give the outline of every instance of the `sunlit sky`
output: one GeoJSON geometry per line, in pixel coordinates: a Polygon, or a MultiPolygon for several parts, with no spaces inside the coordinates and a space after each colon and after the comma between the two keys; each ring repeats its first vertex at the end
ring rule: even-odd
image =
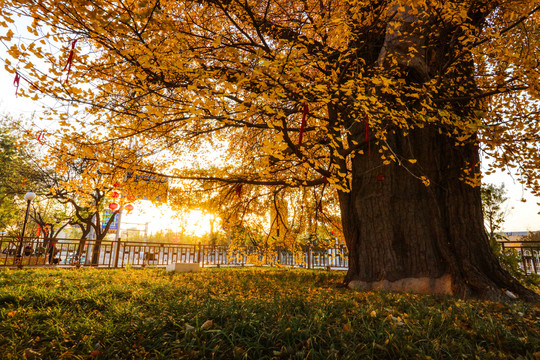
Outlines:
{"type": "MultiPolygon", "coordinates": [[[[484,177],[484,183],[491,183],[497,185],[504,183],[507,190],[507,195],[509,199],[506,203],[509,209],[503,229],[508,232],[540,230],[540,206],[536,203],[540,203],[540,199],[533,196],[508,174],[501,172],[484,177]],[[527,202],[522,202],[523,198],[527,202]]],[[[15,88],[13,84],[14,76],[1,67],[0,72],[0,114],[9,114],[15,117],[31,118],[35,114],[39,114],[41,102],[15,96],[15,88]]],[[[159,209],[148,202],[141,204],[136,204],[132,213],[123,217],[125,222],[142,223],[149,222],[149,229],[150,233],[165,229],[180,230],[179,219],[175,219],[174,214],[170,209],[164,208],[159,209]]],[[[195,211],[189,217],[184,231],[197,235],[203,235],[210,230],[209,218],[200,212],[195,211]]],[[[2,64],[5,57],[5,49],[0,47],[0,60],[2,64]]],[[[52,133],[55,126],[51,124],[47,126],[52,133]]],[[[26,82],[20,81],[21,87],[27,86],[26,82]]],[[[36,135],[42,129],[36,128],[36,135]]]]}
{"type": "Polygon", "coordinates": [[[176,233],[182,233],[188,235],[202,236],[210,232],[210,226],[211,216],[198,210],[192,210],[184,214],[177,214],[167,206],[157,206],[148,201],[136,201],[132,212],[128,214],[124,212],[122,216],[122,229],[129,228],[144,229],[144,224],[148,221],[148,233],[150,234],[169,229],[176,233]]]}

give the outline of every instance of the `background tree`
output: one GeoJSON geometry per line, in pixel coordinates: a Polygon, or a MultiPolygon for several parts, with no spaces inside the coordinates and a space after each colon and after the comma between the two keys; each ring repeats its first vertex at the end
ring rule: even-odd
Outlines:
{"type": "MultiPolygon", "coordinates": [[[[182,179],[218,181],[233,187],[239,184],[292,187],[319,186],[327,182],[338,192],[344,236],[350,253],[350,266],[345,281],[354,288],[416,291],[500,299],[507,288],[524,299],[535,300],[538,296],[519,285],[499,264],[490,251],[482,217],[480,187],[479,148],[495,159],[488,169],[518,166],[518,175],[535,193],[539,193],[538,115],[539,1],[506,0],[411,1],[385,1],[339,0],[290,2],[279,0],[105,2],[76,0],[68,2],[7,0],[1,10],[7,27],[18,12],[34,19],[28,30],[50,47],[43,47],[39,42],[13,43],[8,50],[17,63],[7,63],[9,71],[18,71],[35,86],[20,88],[20,94],[39,97],[41,92],[69,102],[67,110],[51,109],[50,116],[65,126],[64,142],[76,149],[72,154],[105,164],[116,163],[126,167],[144,166],[128,155],[134,148],[154,166],[149,169],[182,179]],[[221,147],[226,158],[220,168],[187,169],[177,165],[187,151],[203,150],[209,144],[221,147]],[[106,143],[115,144],[114,156],[94,150],[106,143]]],[[[8,43],[14,36],[10,28],[3,37],[8,43]]]]}
{"type": "MultiPolygon", "coordinates": [[[[102,227],[104,220],[102,215],[110,202],[118,201],[120,194],[110,183],[117,181],[112,173],[101,173],[94,162],[81,159],[69,163],[62,163],[63,173],[51,178],[51,185],[48,197],[73,209],[73,214],[69,224],[81,228],[81,241],[78,253],[83,249],[91,231],[93,231],[95,242],[93,243],[91,264],[96,264],[100,262],[98,258],[102,241],[104,240],[115,218],[123,207],[124,203],[120,203],[102,227]],[[114,197],[109,196],[114,193],[114,197]]],[[[63,157],[57,160],[62,161],[63,157]]]]}
{"type": "Polygon", "coordinates": [[[13,226],[17,218],[17,214],[19,210],[14,197],[22,192],[22,178],[19,179],[19,173],[12,170],[20,168],[22,161],[19,153],[16,149],[15,142],[13,138],[12,139],[4,129],[0,134],[0,178],[1,184],[0,213],[0,229],[4,230],[9,227],[13,226]]]}
{"type": "Polygon", "coordinates": [[[50,199],[44,198],[46,199],[40,199],[32,204],[31,214],[30,215],[33,220],[38,226],[38,230],[35,236],[43,236],[43,245],[44,247],[48,246],[51,242],[55,242],[61,232],[72,223],[72,215],[68,207],[50,199]]]}
{"type": "Polygon", "coordinates": [[[36,149],[30,144],[25,143],[23,140],[24,135],[17,128],[16,123],[28,123],[23,119],[14,119],[7,115],[4,115],[0,127],[0,230],[9,230],[13,232],[19,231],[18,224],[23,222],[21,214],[25,212],[26,204],[22,199],[25,193],[29,191],[40,193],[44,185],[41,170],[37,164],[37,158],[36,149]]]}
{"type": "Polygon", "coordinates": [[[504,223],[509,210],[504,204],[509,199],[506,195],[506,190],[504,184],[497,186],[493,184],[485,184],[481,189],[483,212],[486,229],[492,248],[497,247],[497,240],[505,239],[505,235],[500,232],[504,223]]]}
{"type": "MultiPolygon", "coordinates": [[[[505,234],[501,232],[502,227],[509,210],[505,203],[508,199],[506,195],[506,190],[504,184],[497,186],[493,184],[487,184],[481,187],[484,218],[486,226],[486,231],[489,238],[492,251],[498,258],[502,266],[518,280],[529,287],[538,290],[540,285],[540,277],[536,274],[527,274],[521,266],[522,260],[521,256],[516,249],[508,248],[504,249],[498,241],[508,240],[505,234]]],[[[531,232],[522,239],[526,240],[532,240],[531,232]]]]}

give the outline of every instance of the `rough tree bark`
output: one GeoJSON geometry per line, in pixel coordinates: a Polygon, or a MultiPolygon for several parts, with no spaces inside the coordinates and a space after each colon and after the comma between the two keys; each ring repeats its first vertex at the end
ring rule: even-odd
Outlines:
{"type": "Polygon", "coordinates": [[[422,166],[422,170],[431,180],[431,185],[427,187],[398,165],[378,166],[381,160],[374,156],[357,157],[353,161],[352,192],[340,194],[343,228],[350,254],[350,268],[345,281],[354,288],[420,292],[499,300],[508,298],[504,290],[509,290],[525,300],[538,300],[538,296],[523,287],[501,268],[491,250],[483,224],[480,190],[460,181],[461,170],[466,160],[473,160],[474,148],[464,149],[455,147],[452,140],[433,129],[426,128],[414,131],[407,137],[396,137],[391,141],[394,148],[403,153],[411,153],[422,166]]]}
{"type": "MultiPolygon", "coordinates": [[[[431,185],[426,186],[403,167],[393,164],[382,167],[382,161],[376,154],[359,156],[352,160],[352,180],[350,193],[339,193],[344,233],[350,254],[350,266],[346,279],[349,286],[355,288],[441,294],[497,300],[509,299],[508,290],[523,300],[538,301],[538,295],[522,286],[500,266],[490,247],[484,227],[479,187],[472,187],[461,180],[463,167],[476,162],[478,151],[472,143],[465,146],[455,146],[455,139],[440,134],[435,125],[414,130],[407,136],[397,134],[389,136],[388,143],[396,153],[419,160],[413,169],[430,179],[431,185]]],[[[428,65],[448,55],[448,49],[438,54],[439,58],[427,58],[427,51],[421,47],[426,38],[413,38],[418,17],[409,15],[405,12],[395,16],[399,30],[387,35],[379,59],[382,64],[389,53],[400,61],[406,81],[424,82],[434,70],[428,65]],[[421,50],[414,60],[406,53],[411,45],[421,50]]],[[[473,66],[464,66],[460,75],[472,79],[473,66]]],[[[455,112],[463,111],[464,105],[455,103],[455,112]]],[[[476,23],[483,21],[477,16],[476,23]]]]}

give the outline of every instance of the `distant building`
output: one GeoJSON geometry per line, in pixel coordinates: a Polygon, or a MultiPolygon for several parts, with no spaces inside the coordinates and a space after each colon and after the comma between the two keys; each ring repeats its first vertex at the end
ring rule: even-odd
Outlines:
{"type": "Polygon", "coordinates": [[[505,232],[504,234],[509,241],[515,241],[519,240],[522,237],[527,235],[529,233],[526,231],[520,231],[516,232],[505,232]]]}
{"type": "Polygon", "coordinates": [[[531,233],[536,233],[535,235],[539,234],[540,232],[540,231],[518,231],[516,232],[505,232],[504,234],[510,242],[511,241],[517,241],[522,240],[523,237],[527,236],[531,233]]]}

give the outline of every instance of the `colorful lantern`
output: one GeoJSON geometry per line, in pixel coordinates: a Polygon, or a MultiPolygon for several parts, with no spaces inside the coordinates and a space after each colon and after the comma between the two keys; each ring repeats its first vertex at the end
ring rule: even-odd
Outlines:
{"type": "Polygon", "coordinates": [[[118,204],[113,202],[114,203],[110,203],[108,207],[113,211],[117,209],[119,205],[118,204]]]}
{"type": "Polygon", "coordinates": [[[125,207],[125,209],[126,209],[128,213],[132,211],[134,208],[135,207],[131,204],[127,204],[125,207]]]}

